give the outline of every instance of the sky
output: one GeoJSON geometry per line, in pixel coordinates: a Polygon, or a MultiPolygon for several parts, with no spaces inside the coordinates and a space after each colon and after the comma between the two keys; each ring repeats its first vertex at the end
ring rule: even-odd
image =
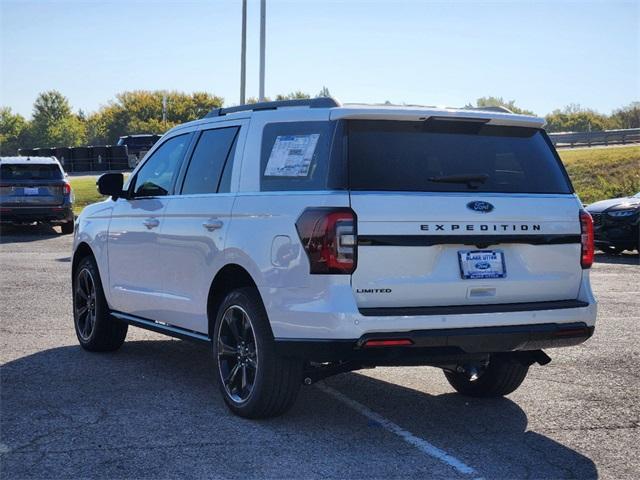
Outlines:
{"type": "MultiPolygon", "coordinates": [[[[540,115],[573,103],[605,113],[640,99],[640,1],[447,1],[267,0],[266,63],[266,96],[300,90],[315,95],[325,85],[340,102],[391,103],[460,106],[487,95],[500,96],[540,115]]],[[[224,97],[226,106],[239,103],[241,0],[164,1],[160,0],[30,1],[0,0],[0,103],[29,118],[37,93],[55,88],[68,97],[74,109],[91,112],[110,102],[118,92],[141,89],[160,89],[184,91],[206,91],[224,97]]],[[[248,0],[247,96],[258,95],[259,29],[259,0],[248,0]]]]}

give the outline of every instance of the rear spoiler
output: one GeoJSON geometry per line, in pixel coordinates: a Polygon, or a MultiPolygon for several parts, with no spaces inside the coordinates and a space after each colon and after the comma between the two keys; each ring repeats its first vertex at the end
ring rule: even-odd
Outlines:
{"type": "Polygon", "coordinates": [[[347,119],[375,120],[418,121],[423,121],[435,117],[442,119],[459,119],[463,121],[475,120],[484,122],[491,125],[513,126],[535,128],[542,128],[545,124],[545,119],[538,117],[483,110],[449,109],[430,109],[410,107],[396,107],[392,108],[360,106],[356,107],[347,106],[330,109],[330,120],[347,119]]]}

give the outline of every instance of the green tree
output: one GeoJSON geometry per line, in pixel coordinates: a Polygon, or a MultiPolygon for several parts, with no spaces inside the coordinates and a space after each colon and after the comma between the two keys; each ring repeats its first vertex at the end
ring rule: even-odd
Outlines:
{"type": "Polygon", "coordinates": [[[58,91],[54,90],[51,91],[43,92],[35,99],[33,110],[33,119],[34,123],[43,122],[53,122],[72,115],[72,111],[68,99],[58,91]]]}
{"type": "Polygon", "coordinates": [[[508,109],[514,113],[528,115],[535,115],[535,113],[529,110],[521,108],[515,105],[515,100],[505,100],[501,97],[488,96],[486,97],[482,97],[477,99],[475,105],[471,104],[464,105],[468,108],[471,107],[490,107],[499,106],[504,107],[508,109]]]}
{"type": "Polygon", "coordinates": [[[87,118],[88,137],[91,143],[96,144],[115,143],[120,136],[133,134],[148,133],[162,134],[175,125],[202,118],[212,109],[221,107],[223,103],[223,98],[204,92],[197,92],[190,94],[173,91],[139,91],[122,92],[117,95],[115,100],[87,118]],[[165,119],[163,121],[163,98],[166,99],[165,119]]]}
{"type": "Polygon", "coordinates": [[[551,132],[575,132],[598,131],[610,129],[612,126],[612,122],[610,118],[591,109],[584,108],[577,104],[571,104],[561,109],[555,110],[545,117],[547,122],[546,129],[551,132]]]}
{"type": "Polygon", "coordinates": [[[82,118],[73,114],[68,99],[58,91],[52,90],[40,94],[34,103],[33,114],[30,131],[30,142],[32,146],[43,147],[68,146],[76,146],[86,143],[86,131],[85,124],[82,118]]]}
{"type": "Polygon", "coordinates": [[[309,94],[301,91],[296,91],[286,94],[278,94],[276,97],[276,101],[290,100],[303,99],[310,99],[311,97],[309,94]]]}
{"type": "Polygon", "coordinates": [[[640,128],[640,102],[636,101],[626,106],[614,111],[611,117],[611,123],[613,128],[629,129],[630,128],[640,128]]]}
{"type": "Polygon", "coordinates": [[[326,86],[323,86],[316,96],[316,98],[323,97],[331,97],[331,94],[329,90],[326,86]]]}
{"type": "Polygon", "coordinates": [[[18,150],[22,145],[28,132],[28,122],[21,115],[13,113],[10,107],[0,107],[0,154],[5,155],[16,155],[18,150]]]}
{"type": "MultiPolygon", "coordinates": [[[[246,103],[247,105],[254,104],[259,102],[259,99],[256,97],[249,97],[248,99],[247,97],[246,103]]],[[[265,97],[263,101],[266,102],[272,101],[271,100],[271,98],[269,97],[265,97]]]]}

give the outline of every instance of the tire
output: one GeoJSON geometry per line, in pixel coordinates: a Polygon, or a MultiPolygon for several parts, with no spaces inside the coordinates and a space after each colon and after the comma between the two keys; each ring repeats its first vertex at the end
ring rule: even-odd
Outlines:
{"type": "Polygon", "coordinates": [[[72,221],[67,221],[69,222],[62,223],[61,226],[61,233],[64,234],[72,234],[74,231],[74,222],[72,221]]]}
{"type": "Polygon", "coordinates": [[[471,381],[465,373],[461,373],[449,371],[444,371],[445,377],[453,388],[458,392],[466,396],[487,398],[504,396],[509,394],[516,390],[523,382],[528,372],[528,367],[507,356],[492,356],[486,368],[480,374],[477,379],[471,381]]]}
{"type": "Polygon", "coordinates": [[[302,383],[303,361],[277,356],[274,339],[266,312],[257,291],[252,288],[242,288],[230,292],[222,303],[216,317],[212,339],[215,369],[219,387],[225,402],[231,411],[242,417],[255,419],[274,417],[282,414],[291,408],[295,401],[302,383]]]}
{"type": "Polygon", "coordinates": [[[608,254],[614,255],[618,255],[622,253],[625,249],[621,247],[615,246],[605,246],[604,248],[604,252],[608,254]]]}
{"type": "Polygon", "coordinates": [[[122,345],[126,337],[128,325],[110,316],[109,309],[104,294],[97,266],[93,257],[89,256],[83,259],[77,267],[73,280],[73,304],[74,324],[77,337],[80,344],[85,350],[98,352],[115,351],[122,345]]]}

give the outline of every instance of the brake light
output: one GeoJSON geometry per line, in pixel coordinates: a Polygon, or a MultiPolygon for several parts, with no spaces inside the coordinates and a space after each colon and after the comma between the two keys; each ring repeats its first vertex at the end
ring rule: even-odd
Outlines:
{"type": "Polygon", "coordinates": [[[71,186],[69,183],[65,183],[63,187],[64,194],[66,195],[70,195],[71,193],[71,186]]]}
{"type": "Polygon", "coordinates": [[[355,270],[357,249],[356,221],[355,213],[349,208],[310,208],[305,210],[296,222],[296,228],[301,241],[310,262],[310,274],[351,274],[355,270]]]}
{"type": "Polygon", "coordinates": [[[581,265],[583,269],[589,269],[593,264],[595,251],[594,244],[594,236],[593,221],[591,216],[586,210],[581,210],[580,213],[581,237],[581,265]]]}

